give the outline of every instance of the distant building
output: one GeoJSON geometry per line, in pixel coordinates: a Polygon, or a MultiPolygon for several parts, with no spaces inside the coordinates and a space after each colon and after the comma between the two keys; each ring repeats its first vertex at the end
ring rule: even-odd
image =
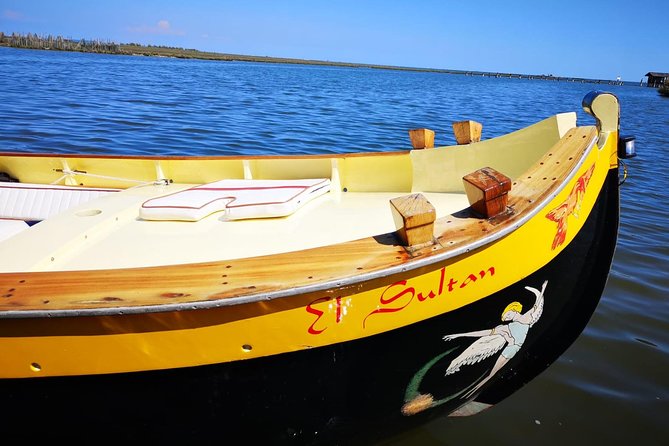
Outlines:
{"type": "Polygon", "coordinates": [[[648,78],[647,83],[647,87],[659,87],[665,85],[669,85],[669,73],[650,72],[645,75],[648,78]]]}

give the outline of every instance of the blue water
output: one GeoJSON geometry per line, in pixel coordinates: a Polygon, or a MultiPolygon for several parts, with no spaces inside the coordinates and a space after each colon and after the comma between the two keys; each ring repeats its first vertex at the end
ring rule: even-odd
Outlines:
{"type": "Polygon", "coordinates": [[[416,73],[363,69],[234,62],[226,62],[30,51],[3,48],[0,54],[0,85],[4,104],[0,124],[0,133],[6,148],[35,151],[185,155],[189,154],[319,153],[408,148],[407,128],[428,127],[437,132],[437,144],[454,143],[450,125],[453,120],[472,119],[484,123],[486,137],[499,135],[560,111],[572,110],[592,85],[579,84],[557,89],[549,82],[471,77],[433,73],[416,73]]]}
{"type": "Polygon", "coordinates": [[[669,100],[650,88],[365,69],[206,61],[67,53],[0,48],[0,151],[188,155],[323,153],[409,149],[408,128],[427,127],[436,131],[436,144],[454,144],[451,122],[470,118],[483,123],[483,137],[489,138],[512,131],[559,112],[576,111],[580,123],[594,123],[580,108],[584,94],[597,88],[615,93],[621,102],[621,132],[636,135],[639,156],[627,162],[629,174],[622,188],[620,239],[611,274],[600,305],[582,336],[552,367],[503,403],[475,417],[441,420],[383,443],[387,446],[423,445],[500,444],[586,445],[669,444],[669,197],[669,100]]]}

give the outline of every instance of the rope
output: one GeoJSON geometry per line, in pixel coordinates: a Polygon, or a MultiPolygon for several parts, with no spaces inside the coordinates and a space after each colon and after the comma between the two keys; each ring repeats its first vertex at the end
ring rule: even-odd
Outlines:
{"type": "Polygon", "coordinates": [[[60,178],[50,184],[57,184],[69,177],[77,175],[87,176],[90,177],[124,182],[139,183],[131,188],[152,184],[153,185],[166,185],[173,182],[169,179],[160,179],[153,181],[145,181],[127,178],[118,177],[88,173],[84,171],[64,169],[54,169],[58,172],[62,172],[63,174],[60,178]]]}
{"type": "Polygon", "coordinates": [[[622,180],[619,181],[619,186],[622,186],[625,182],[627,178],[628,174],[627,166],[626,165],[622,160],[623,159],[619,159],[619,161],[623,168],[623,176],[622,180]]]}

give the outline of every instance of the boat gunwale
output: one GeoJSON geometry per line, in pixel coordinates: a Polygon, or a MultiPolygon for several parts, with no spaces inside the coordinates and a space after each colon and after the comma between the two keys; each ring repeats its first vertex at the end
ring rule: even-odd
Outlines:
{"type": "Polygon", "coordinates": [[[299,159],[338,159],[342,158],[378,156],[380,157],[387,156],[408,155],[412,150],[401,149],[399,150],[375,151],[364,152],[360,151],[345,153],[295,154],[285,155],[278,154],[258,155],[147,155],[101,154],[87,153],[83,154],[61,153],[0,152],[0,157],[50,158],[59,159],[99,159],[112,160],[116,159],[125,160],[170,161],[190,161],[213,160],[219,161],[260,160],[273,159],[282,160],[286,159],[290,160],[299,159]]]}
{"type": "MultiPolygon", "coordinates": [[[[393,265],[337,279],[327,279],[314,284],[298,285],[293,287],[261,292],[234,297],[221,297],[210,300],[142,305],[52,310],[8,310],[0,311],[0,319],[21,319],[51,317],[116,316],[131,314],[162,313],[198,310],[205,310],[260,302],[351,286],[398,274],[404,273],[445,261],[488,245],[515,231],[534,217],[570,183],[596,145],[599,135],[595,131],[587,144],[580,144],[581,156],[572,166],[563,180],[539,201],[535,203],[528,209],[522,212],[517,220],[487,235],[460,246],[418,257],[412,257],[398,265],[393,265]]],[[[33,272],[28,274],[41,274],[68,273],[64,272],[33,272]]],[[[133,270],[164,268],[162,267],[129,268],[133,270]]],[[[444,221],[453,215],[440,217],[437,221],[444,221]]],[[[365,239],[384,236],[389,234],[379,234],[365,239]]],[[[396,154],[396,152],[378,152],[386,154],[396,154]]],[[[536,167],[537,163],[530,166],[529,171],[536,167]]],[[[315,155],[319,157],[332,157],[329,155],[315,155]]],[[[288,158],[301,157],[298,155],[285,157],[288,158]]],[[[205,262],[208,264],[221,262],[205,262]]],[[[114,155],[109,158],[119,158],[114,155]]],[[[276,158],[270,155],[266,158],[276,158]]],[[[356,241],[339,244],[352,243],[356,241]]]]}

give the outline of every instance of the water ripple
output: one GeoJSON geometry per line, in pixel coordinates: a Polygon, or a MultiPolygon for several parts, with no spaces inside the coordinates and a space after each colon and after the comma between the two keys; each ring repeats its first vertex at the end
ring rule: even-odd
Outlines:
{"type": "MultiPolygon", "coordinates": [[[[357,151],[404,150],[410,148],[407,129],[425,127],[436,130],[435,144],[455,144],[450,123],[470,118],[482,123],[484,139],[513,131],[559,112],[576,111],[580,124],[594,124],[594,119],[579,109],[584,94],[600,86],[587,84],[324,67],[113,56],[0,48],[0,138],[2,150],[29,152],[173,155],[208,155],[312,153],[347,153],[357,151]]],[[[501,419],[489,430],[462,424],[461,437],[468,445],[479,436],[479,443],[521,444],[516,427],[524,415],[535,429],[535,416],[526,410],[545,411],[542,417],[556,422],[540,424],[545,433],[534,442],[559,445],[577,438],[598,442],[625,444],[623,440],[652,444],[655,438],[666,438],[669,394],[669,240],[666,183],[669,160],[669,101],[650,88],[605,86],[621,99],[621,133],[636,135],[639,156],[627,162],[628,177],[622,189],[620,236],[611,272],[601,303],[582,336],[555,364],[529,386],[533,390],[513,397],[524,403],[504,402],[504,409],[488,412],[501,419]],[[561,422],[573,426],[572,435],[566,436],[561,422]],[[603,422],[586,415],[599,413],[603,422]]],[[[458,438],[458,427],[451,419],[439,438],[458,438]]],[[[527,428],[521,432],[526,437],[537,431],[527,428]]]]}

